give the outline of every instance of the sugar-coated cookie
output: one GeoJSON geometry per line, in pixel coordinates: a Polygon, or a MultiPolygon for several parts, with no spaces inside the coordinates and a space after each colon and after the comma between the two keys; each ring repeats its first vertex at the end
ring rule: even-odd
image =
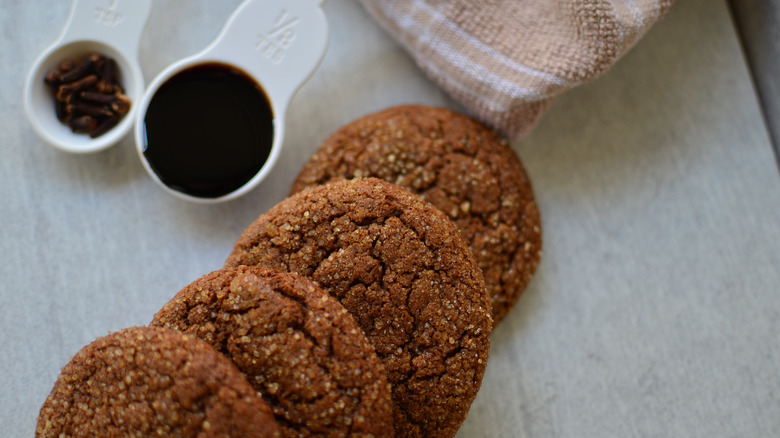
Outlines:
{"type": "Polygon", "coordinates": [[[386,181],[369,178],[332,183],[301,192],[279,203],[249,226],[237,242],[225,266],[260,266],[294,272],[313,279],[347,308],[376,350],[392,386],[396,435],[449,437],[456,433],[479,389],[486,365],[492,321],[489,299],[481,272],[456,226],[439,210],[416,195],[386,181]]]}
{"type": "Polygon", "coordinates": [[[36,437],[76,437],[153,436],[204,438],[209,437],[279,437],[279,430],[269,408],[230,361],[206,343],[186,334],[159,328],[135,327],[122,330],[97,339],[79,351],[62,370],[50,394],[41,408],[36,431],[36,437]]]}
{"type": "Polygon", "coordinates": [[[529,283],[540,259],[542,242],[540,217],[530,181],[520,160],[508,144],[483,125],[463,115],[447,109],[412,105],[391,108],[362,118],[342,127],[326,140],[301,171],[292,188],[291,193],[329,182],[358,177],[376,177],[399,185],[419,195],[443,211],[457,224],[484,274],[486,286],[491,297],[493,318],[496,324],[505,317],[529,283]]]}
{"type": "Polygon", "coordinates": [[[394,428],[390,390],[384,370],[372,347],[355,321],[342,305],[312,281],[294,274],[255,267],[240,267],[211,272],[185,287],[155,315],[152,325],[183,331],[209,343],[232,360],[271,407],[285,437],[392,437],[394,428]]]}

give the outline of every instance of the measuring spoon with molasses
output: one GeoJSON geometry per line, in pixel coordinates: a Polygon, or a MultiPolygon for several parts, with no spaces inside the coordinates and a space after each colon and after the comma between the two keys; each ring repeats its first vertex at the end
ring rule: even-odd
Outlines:
{"type": "Polygon", "coordinates": [[[284,136],[284,120],[289,102],[294,94],[312,74],[321,61],[327,47],[328,37],[327,21],[321,7],[322,0],[247,0],[236,9],[215,41],[199,53],[176,62],[165,69],[151,82],[140,103],[135,132],[138,153],[147,172],[167,191],[183,199],[205,203],[230,200],[245,194],[258,185],[268,174],[278,158],[284,136]]]}

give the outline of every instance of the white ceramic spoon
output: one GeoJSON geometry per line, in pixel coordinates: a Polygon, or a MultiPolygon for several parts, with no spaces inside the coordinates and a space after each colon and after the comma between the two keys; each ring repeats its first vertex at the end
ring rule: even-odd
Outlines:
{"type": "Polygon", "coordinates": [[[75,153],[87,153],[102,150],[118,142],[128,134],[134,125],[138,102],[144,90],[144,80],[138,62],[138,44],[150,12],[152,0],[74,0],[66,26],[60,37],[36,59],[27,77],[24,94],[25,108],[29,120],[39,136],[52,145],[64,151],[75,153]],[[85,134],[73,133],[70,128],[57,119],[53,92],[44,82],[45,75],[66,59],[80,59],[91,53],[99,53],[114,59],[117,64],[120,82],[132,103],[131,109],[116,126],[104,134],[94,139],[85,134]]]}
{"type": "MultiPolygon", "coordinates": [[[[278,158],[285,134],[285,115],[290,101],[294,94],[307,80],[320,64],[328,44],[328,31],[326,18],[321,8],[322,0],[246,0],[234,12],[215,41],[195,55],[179,60],[163,70],[150,84],[138,105],[139,112],[136,120],[135,137],[138,153],[143,165],[155,181],[168,192],[183,199],[199,202],[221,202],[241,196],[256,187],[268,174],[278,158]],[[167,81],[183,71],[202,65],[215,64],[227,65],[239,70],[255,80],[267,96],[273,115],[273,140],[268,157],[254,176],[238,188],[228,193],[214,197],[194,196],[165,184],[144,153],[147,148],[146,116],[148,108],[156,93],[167,81]]],[[[166,147],[156,143],[153,148],[166,147]]]]}

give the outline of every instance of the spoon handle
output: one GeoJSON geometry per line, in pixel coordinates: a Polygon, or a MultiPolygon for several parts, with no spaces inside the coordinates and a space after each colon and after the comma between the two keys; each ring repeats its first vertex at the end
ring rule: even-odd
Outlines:
{"type": "Polygon", "coordinates": [[[74,41],[90,40],[103,42],[115,48],[123,53],[130,59],[137,59],[138,44],[150,12],[152,0],[74,0],[67,23],[59,41],[62,44],[74,41]]]}
{"type": "Polygon", "coordinates": [[[242,68],[252,75],[261,83],[276,105],[286,105],[294,93],[309,77],[320,64],[328,45],[328,30],[326,18],[320,6],[322,0],[247,0],[236,9],[227,22],[218,38],[203,53],[203,58],[223,59],[242,68]]]}

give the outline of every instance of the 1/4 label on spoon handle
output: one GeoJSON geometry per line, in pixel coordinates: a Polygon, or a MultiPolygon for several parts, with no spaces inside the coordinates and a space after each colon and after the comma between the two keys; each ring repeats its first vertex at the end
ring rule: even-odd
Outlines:
{"type": "Polygon", "coordinates": [[[136,60],[139,40],[151,10],[152,0],[134,0],[130,2],[119,0],[74,0],[67,25],[58,43],[64,44],[75,41],[99,41],[115,48],[131,59],[136,60]]]}
{"type": "Polygon", "coordinates": [[[113,27],[117,26],[124,20],[125,14],[117,9],[119,0],[106,0],[107,6],[95,6],[95,22],[106,26],[113,27]]]}

